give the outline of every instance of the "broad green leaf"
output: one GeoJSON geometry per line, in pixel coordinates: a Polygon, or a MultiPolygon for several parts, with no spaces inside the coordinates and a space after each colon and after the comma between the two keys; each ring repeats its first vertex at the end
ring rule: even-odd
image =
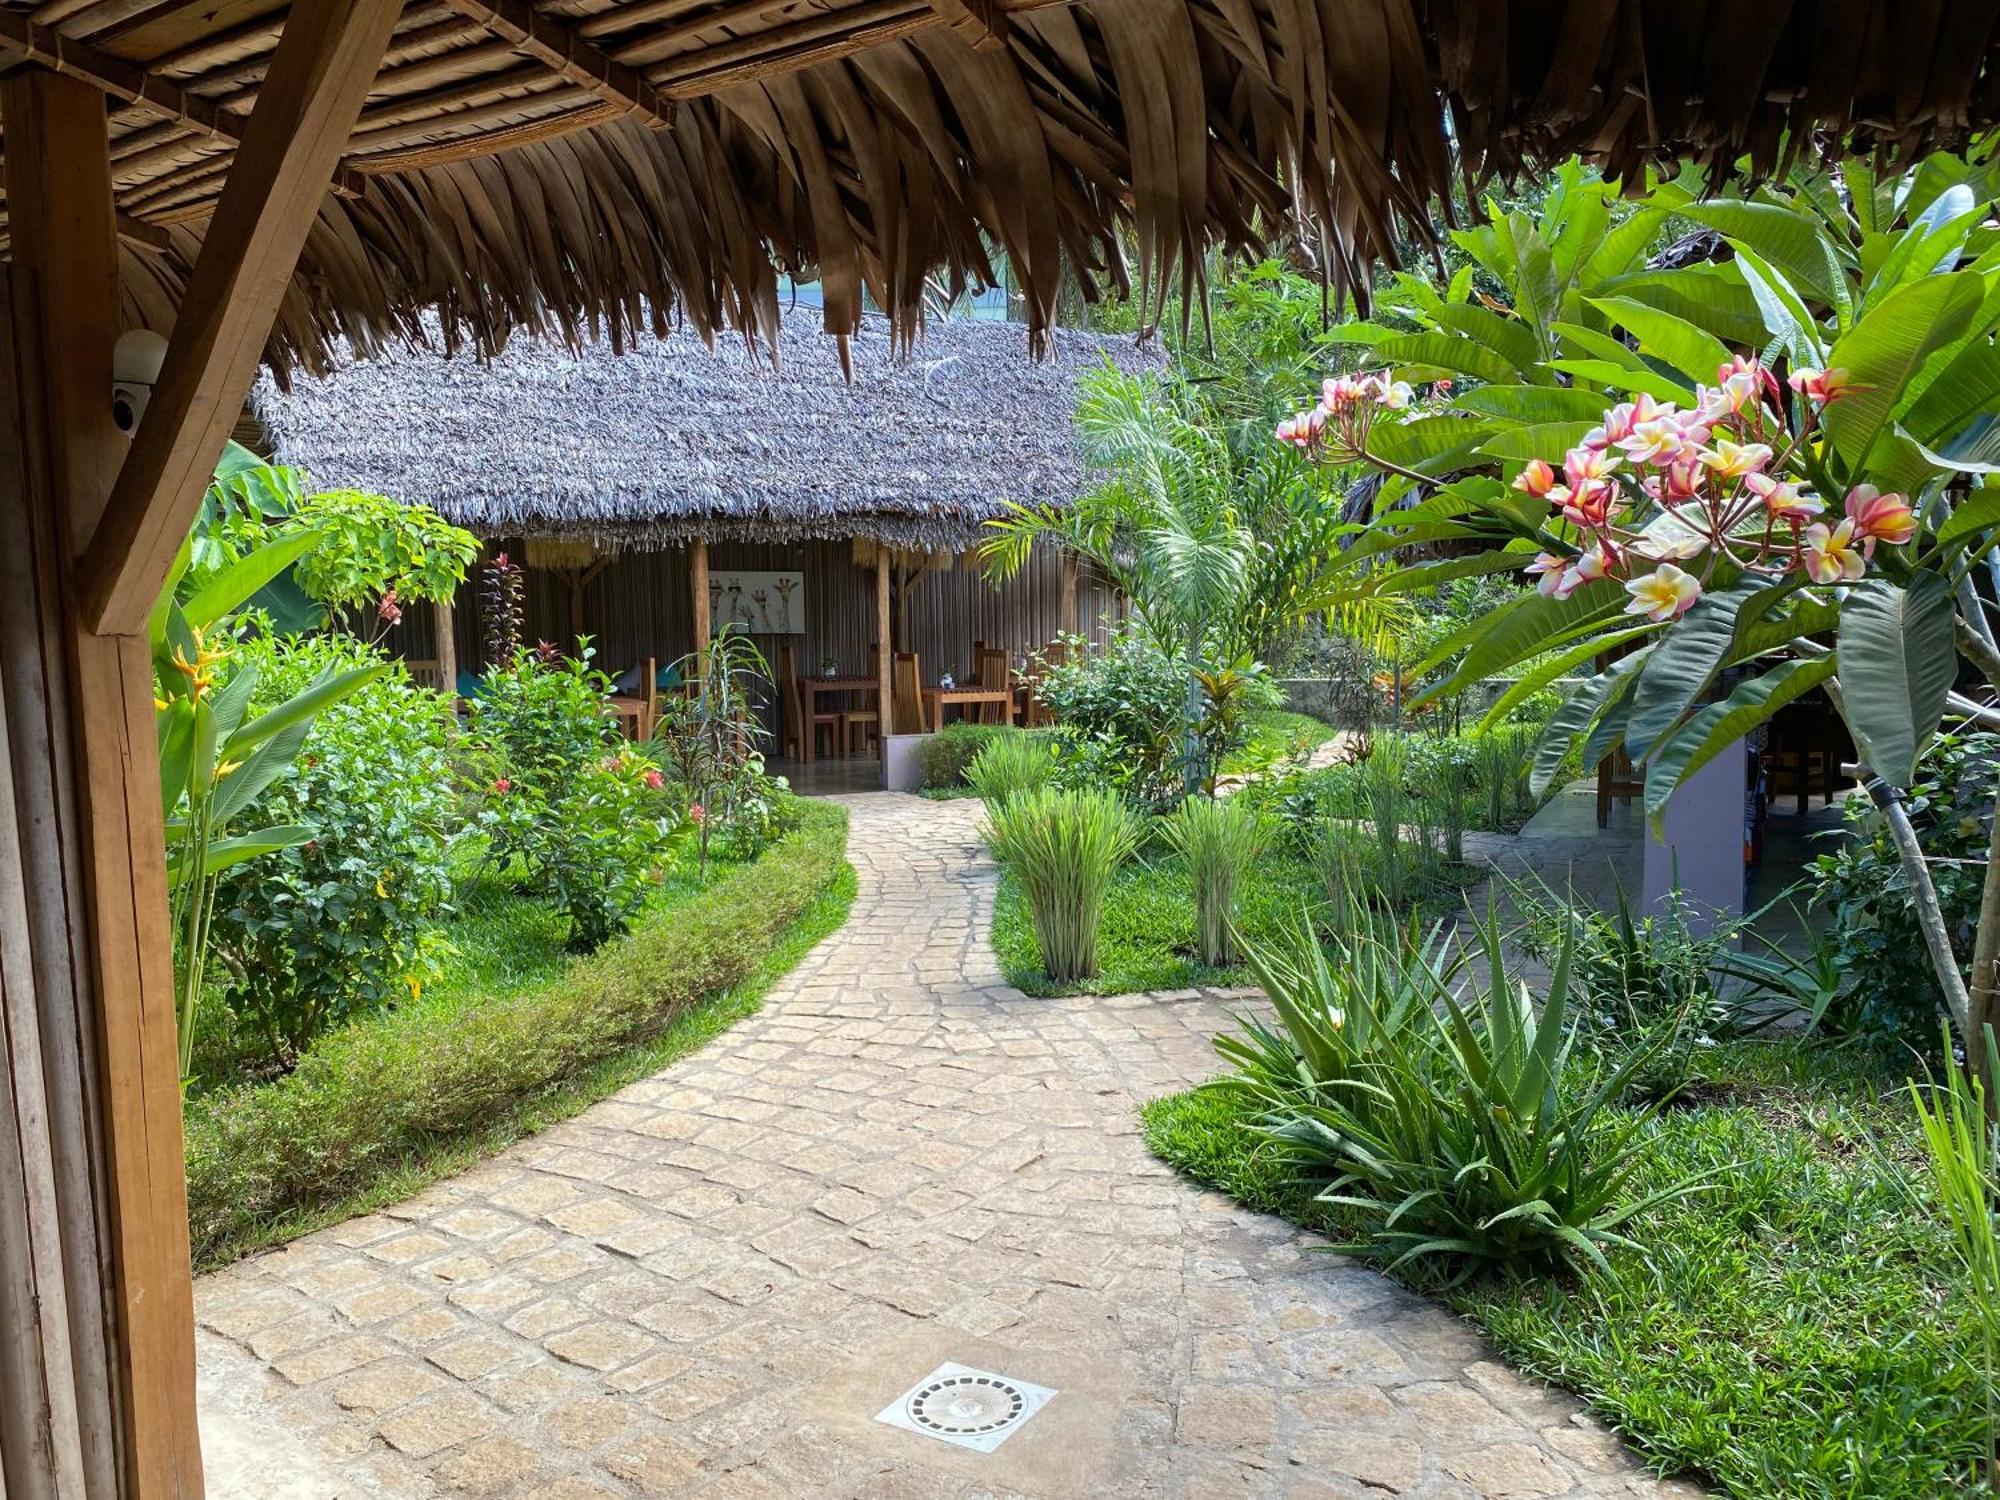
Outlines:
{"type": "MultiPolygon", "coordinates": [[[[1521,663],[1566,640],[1571,630],[1618,617],[1628,599],[1624,591],[1608,580],[1586,585],[1566,599],[1531,594],[1486,617],[1449,679],[1418,696],[1419,703],[1446,696],[1481,678],[1510,672],[1521,663]]],[[[1430,670],[1443,660],[1434,651],[1421,670],[1430,670]]]]}
{"type": "Polygon", "coordinates": [[[1845,370],[1857,389],[1826,407],[1824,422],[1834,447],[1856,478],[1890,419],[1911,377],[1931,353],[1957,337],[1983,299],[1983,278],[1970,272],[1939,276],[1900,287],[1865,315],[1835,343],[1829,355],[1829,367],[1845,370]]]}
{"type": "Polygon", "coordinates": [[[1578,279],[1581,286],[1589,289],[1611,278],[1628,272],[1643,261],[1664,226],[1667,216],[1659,207],[1641,206],[1622,222],[1610,230],[1585,263],[1578,279]]]}
{"type": "Polygon", "coordinates": [[[1873,305],[1896,286],[1917,282],[1955,266],[1973,227],[1987,210],[1974,201],[1971,190],[1961,185],[1947,191],[1898,236],[1871,279],[1863,306],[1873,305]]]}
{"type": "Polygon", "coordinates": [[[1626,736],[1627,752],[1636,763],[1646,757],[1707,689],[1722,666],[1734,642],[1739,611],[1754,598],[1773,589],[1767,582],[1746,582],[1705,596],[1663,635],[1634,690],[1631,715],[1626,736]]]}
{"type": "Polygon", "coordinates": [[[1835,604],[1816,602],[1803,596],[1796,596],[1794,603],[1783,613],[1745,623],[1739,618],[1739,630],[1728,664],[1736,665],[1788,646],[1800,640],[1834,630],[1838,623],[1838,610],[1835,604]]]}
{"type": "Polygon", "coordinates": [[[1817,324],[1796,291],[1775,268],[1766,265],[1753,253],[1739,249],[1738,261],[1745,279],[1758,303],[1768,334],[1783,347],[1793,363],[1818,368],[1826,365],[1826,352],[1817,324]]]}
{"type": "Polygon", "coordinates": [[[1517,319],[1503,317],[1483,306],[1475,304],[1456,304],[1441,307],[1432,314],[1432,320],[1444,329],[1477,342],[1498,354],[1519,372],[1524,372],[1541,357],[1542,349],[1534,331],[1517,319]]]}
{"type": "Polygon", "coordinates": [[[1430,332],[1385,339],[1373,345],[1375,356],[1399,369],[1437,369],[1466,375],[1491,383],[1518,384],[1519,372],[1508,360],[1481,344],[1443,332],[1430,332]]]}
{"type": "Polygon", "coordinates": [[[1980,489],[1955,503],[1948,518],[1936,530],[1935,541],[1939,548],[1947,548],[2000,526],[2000,489],[1980,489]]]}
{"type": "Polygon", "coordinates": [[[1651,353],[1696,382],[1714,382],[1718,367],[1727,364],[1733,356],[1718,338],[1684,319],[1628,297],[1589,298],[1590,305],[1639,337],[1641,354],[1651,353]]]}
{"type": "Polygon", "coordinates": [[[222,763],[228,769],[218,777],[211,806],[217,828],[224,827],[237,815],[250,807],[266,788],[288,769],[299,755],[311,726],[311,719],[304,719],[290,724],[258,744],[241,760],[226,760],[222,763]]]}
{"type": "Polygon", "coordinates": [[[1937,466],[1961,472],[1986,473],[2000,472],[2000,416],[1991,411],[1980,413],[1957,435],[1934,447],[1921,444],[1914,444],[1926,460],[1937,466]]]}
{"type": "Polygon", "coordinates": [[[1835,668],[1832,656],[1787,660],[1763,675],[1740,682],[1724,700],[1703,707],[1655,749],[1647,764],[1645,803],[1646,816],[1657,826],[1672,792],[1680,783],[1785,706],[1830,678],[1835,668]]]}
{"type": "Polygon", "coordinates": [[[1529,786],[1537,797],[1543,796],[1577,740],[1585,734],[1600,714],[1631,688],[1636,673],[1642,669],[1651,650],[1649,646],[1617,660],[1574,692],[1552,716],[1537,742],[1529,786]]]}
{"type": "Polygon", "coordinates": [[[1579,379],[1609,388],[1615,401],[1627,400],[1634,392],[1645,392],[1658,400],[1690,405],[1694,402],[1694,390],[1671,377],[1645,370],[1627,369],[1603,360],[1561,358],[1547,362],[1549,367],[1574,376],[1579,379]]]}
{"type": "Polygon", "coordinates": [[[1908,787],[1920,753],[1936,732],[1958,670],[1952,587],[1941,574],[1926,569],[1913,574],[1906,587],[1877,576],[1851,586],[1841,600],[1837,655],[1845,717],[1870,769],[1896,786],[1908,787]]]}
{"type": "Polygon", "coordinates": [[[1560,386],[1488,385],[1471,389],[1454,398],[1453,405],[1472,412],[1524,423],[1543,423],[1565,421],[1581,421],[1594,424],[1600,420],[1607,404],[1602,397],[1590,391],[1560,386]]]}
{"type": "Polygon", "coordinates": [[[388,670],[385,663],[322,677],[304,691],[242,726],[229,738],[228,749],[231,757],[240,759],[244,752],[298,724],[308,723],[317,713],[352,694],[388,670]]]}
{"type": "Polygon", "coordinates": [[[1594,637],[1551,656],[1519,677],[1495,699],[1476,726],[1479,731],[1489,730],[1503,722],[1514,707],[1555,681],[1603,654],[1656,631],[1661,627],[1649,623],[1594,637]]]}
{"type": "Polygon", "coordinates": [[[1557,316],[1560,291],[1550,249],[1526,212],[1516,209],[1495,222],[1496,235],[1515,272],[1508,282],[1515,298],[1516,311],[1531,329],[1542,330],[1557,316]]]}
{"type": "Polygon", "coordinates": [[[193,703],[190,699],[180,698],[171,701],[158,715],[159,759],[163,809],[170,818],[187,792],[193,744],[193,703]]]}
{"type": "Polygon", "coordinates": [[[1432,415],[1392,424],[1378,422],[1370,432],[1369,446],[1371,453],[1392,463],[1428,474],[1440,474],[1472,465],[1479,444],[1495,431],[1492,422],[1451,415],[1432,415]]]}
{"type": "Polygon", "coordinates": [[[1502,430],[1484,440],[1478,451],[1488,458],[1520,462],[1540,457],[1560,466],[1565,454],[1601,421],[1601,412],[1598,418],[1587,421],[1567,421],[1526,425],[1502,430]]]}
{"type": "Polygon", "coordinates": [[[1686,206],[1681,212],[1686,217],[1718,232],[1740,249],[1745,248],[1780,270],[1790,282],[1829,307],[1844,288],[1844,274],[1817,218],[1774,204],[1731,200],[1712,200],[1686,206]]]}
{"type": "Polygon", "coordinates": [[[1349,345],[1372,346],[1386,339],[1401,336],[1403,331],[1391,328],[1373,322],[1357,321],[1338,324],[1324,330],[1315,337],[1314,344],[1321,346],[1340,346],[1349,345]]]}
{"type": "MultiPolygon", "coordinates": [[[[257,832],[212,841],[208,847],[204,873],[210,875],[257,857],[307,842],[315,836],[315,829],[300,825],[273,825],[257,832]]],[[[176,873],[184,880],[186,871],[176,873]]]]}
{"type": "Polygon", "coordinates": [[[1370,587],[1383,593],[1396,594],[1423,591],[1462,577],[1481,576],[1522,568],[1532,555],[1532,545],[1525,542],[1515,542],[1499,550],[1417,564],[1370,578],[1370,587]]]}
{"type": "Polygon", "coordinates": [[[2000,345],[1978,337],[1945,361],[1903,412],[1898,423],[1918,444],[1930,444],[1960,431],[1973,417],[2000,409],[2000,345]]]}
{"type": "Polygon", "coordinates": [[[1695,265],[1669,271],[1645,272],[1610,279],[1594,290],[1597,296],[1614,295],[1642,303],[1679,318],[1729,344],[1756,344],[1763,339],[1763,322],[1755,299],[1734,261],[1715,266],[1695,265]]]}
{"type": "Polygon", "coordinates": [[[265,542],[239,559],[224,566],[203,582],[181,607],[190,625],[201,630],[246,602],[292,564],[311,551],[321,541],[321,532],[303,529],[265,542]]]}

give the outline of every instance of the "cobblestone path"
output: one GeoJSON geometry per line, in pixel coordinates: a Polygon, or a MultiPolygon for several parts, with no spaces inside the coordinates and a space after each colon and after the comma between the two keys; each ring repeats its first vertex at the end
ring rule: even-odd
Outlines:
{"type": "Polygon", "coordinates": [[[221,1496],[702,1497],[707,1500],[1209,1497],[1587,1497],[1695,1493],[1655,1482],[1574,1405],[1503,1369],[1466,1324],[1370,1272],[1317,1252],[1299,1231],[1185,1186],[1143,1149],[1137,1105],[1217,1070],[1208,1038],[1230,1021],[1221,998],[1191,993],[1054,1001],[1028,999],[1002,984],[986,938],[995,877],[976,840],[976,806],[877,794],[848,798],[860,892],[851,921],[776,988],[762,1011],[689,1059],[410,1201],[243,1262],[199,1285],[204,1397],[221,1496]],[[946,1359],[1019,1377],[1061,1393],[990,1456],[873,1422],[874,1414],[946,1359]]]}

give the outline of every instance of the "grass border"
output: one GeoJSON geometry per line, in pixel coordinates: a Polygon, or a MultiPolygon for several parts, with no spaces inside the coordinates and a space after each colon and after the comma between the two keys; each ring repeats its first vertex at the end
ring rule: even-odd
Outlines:
{"type": "MultiPolygon", "coordinates": [[[[548,984],[496,1004],[495,1011],[532,1020],[538,1008],[623,981],[643,987],[660,949],[685,933],[747,909],[771,920],[742,934],[745,942],[762,938],[761,951],[722,982],[687,997],[664,993],[654,1014],[627,1013],[626,1037],[504,1097],[455,1128],[426,1130],[403,1121],[402,1138],[363,1143],[358,1162],[326,1184],[291,1162],[282,1181],[256,1180],[290,1117],[313,1114],[314,1094],[294,1076],[272,1083],[209,1096],[189,1111],[186,1137],[194,1267],[200,1272],[408,1197],[682,1059],[758,1009],[772,986],[845,922],[857,890],[856,875],[845,857],[847,814],[832,804],[809,802],[803,824],[761,857],[602,952],[576,962],[548,984]],[[276,1201],[263,1212],[242,1213],[238,1199],[245,1172],[276,1201]]],[[[439,1030],[478,1027],[488,1018],[474,1005],[439,1030]]],[[[358,1028],[393,1031],[393,1018],[377,1017],[358,1028]]],[[[697,957],[688,966],[699,976],[714,968],[697,957]]]]}

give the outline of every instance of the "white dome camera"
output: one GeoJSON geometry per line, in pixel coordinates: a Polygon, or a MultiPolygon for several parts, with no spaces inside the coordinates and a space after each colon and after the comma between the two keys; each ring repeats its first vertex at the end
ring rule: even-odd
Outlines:
{"type": "Polygon", "coordinates": [[[114,348],[113,416],[118,429],[129,438],[135,433],[159,378],[168,345],[167,338],[151,330],[134,329],[122,334],[114,348]]]}

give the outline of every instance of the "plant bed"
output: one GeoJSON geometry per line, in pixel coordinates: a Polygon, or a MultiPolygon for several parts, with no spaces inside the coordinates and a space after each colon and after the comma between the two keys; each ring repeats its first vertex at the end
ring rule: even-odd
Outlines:
{"type": "MultiPolygon", "coordinates": [[[[1028,906],[1016,875],[1003,871],[992,924],[992,942],[1007,982],[1036,997],[1076,994],[1112,995],[1150,990],[1240,986],[1250,981],[1244,966],[1208,967],[1198,961],[1194,891],[1185,866],[1165,850],[1156,849],[1114,875],[1104,903],[1098,946],[1098,973],[1076,984],[1054,981],[1044,970],[1028,906]]],[[[1266,852],[1245,874],[1237,893],[1237,929],[1246,943],[1263,942],[1304,912],[1315,917],[1324,906],[1317,872],[1309,860],[1282,843],[1266,852]]],[[[1470,867],[1446,867],[1441,881],[1425,885],[1417,909],[1443,917],[1458,911],[1461,889],[1484,873],[1470,867]]]]}
{"type": "Polygon", "coordinates": [[[203,1269],[403,1195],[672,1061],[755,1008],[768,984],[843,918],[854,888],[845,857],[846,814],[831,804],[805,803],[799,824],[757,858],[657,901],[630,934],[583,958],[564,958],[547,914],[499,900],[469,913],[471,928],[481,930],[471,965],[418,1004],[373,1014],[317,1039],[288,1075],[271,1082],[215,1090],[189,1101],[186,1124],[189,1207],[194,1259],[203,1269]]]}
{"type": "MultiPolygon", "coordinates": [[[[1489,1275],[1444,1292],[1417,1271],[1403,1278],[1474,1320],[1517,1367],[1575,1391],[1662,1471],[1689,1473],[1732,1495],[1906,1500],[1965,1492],[1985,1431],[1978,1332],[1956,1287],[1958,1272],[1942,1217],[1912,1209],[1902,1170],[1922,1158],[1913,1115],[1895,1067],[1862,1050],[1792,1039],[1730,1042],[1695,1054],[1684,1107],[1661,1112],[1645,1128],[1633,1198],[1696,1173],[1721,1169],[1705,1190],[1642,1213],[1628,1230],[1645,1252],[1612,1251],[1610,1275],[1489,1275]]],[[[1143,1113],[1149,1147],[1193,1179],[1342,1241],[1355,1223],[1288,1178],[1237,1095],[1200,1089],[1151,1102],[1143,1113]]]]}

